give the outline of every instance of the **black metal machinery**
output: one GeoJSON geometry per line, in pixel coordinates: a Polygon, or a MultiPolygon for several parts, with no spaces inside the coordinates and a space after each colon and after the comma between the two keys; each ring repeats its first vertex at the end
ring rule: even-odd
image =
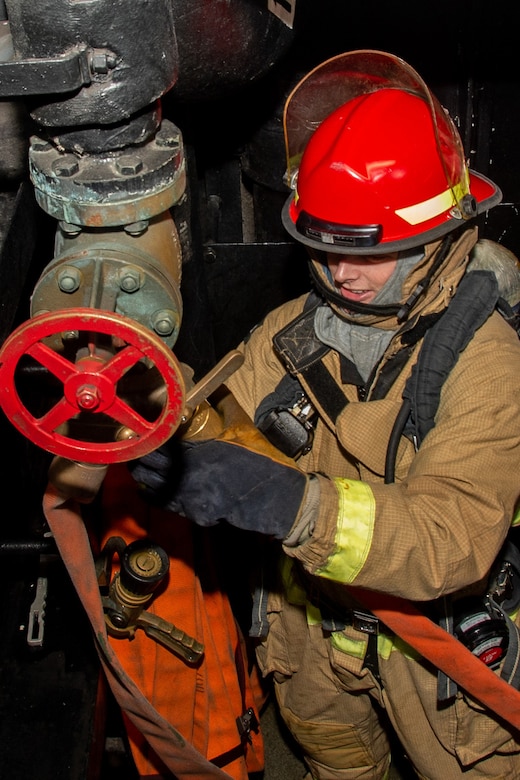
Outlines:
{"type": "Polygon", "coordinates": [[[301,250],[285,236],[278,215],[288,192],[282,182],[285,164],[281,115],[285,96],[301,75],[323,59],[348,49],[379,48],[398,54],[415,66],[458,122],[471,166],[498,182],[505,196],[502,204],[482,219],[482,233],[520,254],[517,123],[519,87],[512,24],[505,13],[480,1],[455,11],[445,0],[419,12],[411,2],[353,4],[337,0],[192,0],[6,0],[0,4],[0,345],[6,365],[1,382],[17,392],[1,403],[3,506],[0,534],[2,573],[0,684],[3,694],[0,706],[0,778],[40,777],[73,780],[116,775],[107,755],[97,661],[84,638],[87,629],[41,515],[41,497],[51,462],[57,457],[95,465],[131,458],[164,441],[182,421],[191,384],[199,382],[270,309],[309,287],[301,250]],[[147,403],[135,402],[143,386],[141,372],[120,392],[114,385],[115,361],[147,365],[147,403]],[[47,383],[61,358],[70,362],[63,388],[47,383]],[[96,334],[94,352],[83,334],[96,334]],[[81,426],[70,422],[79,413],[81,426]]]}

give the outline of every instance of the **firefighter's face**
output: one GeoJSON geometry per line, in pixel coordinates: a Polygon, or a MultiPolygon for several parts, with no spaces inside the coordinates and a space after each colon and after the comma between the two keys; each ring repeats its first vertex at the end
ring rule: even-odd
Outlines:
{"type": "Polygon", "coordinates": [[[334,283],[338,291],[345,299],[365,303],[371,302],[393,274],[396,267],[398,252],[385,255],[355,255],[327,253],[327,263],[334,283]]]}

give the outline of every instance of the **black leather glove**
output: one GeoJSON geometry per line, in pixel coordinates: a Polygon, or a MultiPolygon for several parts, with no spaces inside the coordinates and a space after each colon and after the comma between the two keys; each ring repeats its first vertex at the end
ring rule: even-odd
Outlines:
{"type": "Polygon", "coordinates": [[[216,438],[202,441],[184,441],[174,438],[154,452],[128,464],[134,477],[154,503],[185,516],[201,526],[212,526],[223,520],[239,528],[273,536],[279,539],[285,538],[298,516],[305,496],[308,477],[296,464],[273,447],[242,413],[216,438]]]}
{"type": "Polygon", "coordinates": [[[203,442],[169,442],[158,450],[130,464],[131,473],[154,503],[185,516],[201,526],[213,526],[223,519],[239,528],[255,531],[282,539],[287,535],[298,515],[305,493],[307,478],[305,474],[242,446],[216,439],[203,442]]]}

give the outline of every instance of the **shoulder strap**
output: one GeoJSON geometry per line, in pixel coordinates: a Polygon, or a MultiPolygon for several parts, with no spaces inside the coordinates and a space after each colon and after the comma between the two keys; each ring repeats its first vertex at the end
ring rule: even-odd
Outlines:
{"type": "Polygon", "coordinates": [[[277,354],[281,357],[290,373],[294,375],[306,369],[314,363],[321,360],[323,356],[329,352],[330,348],[317,339],[314,329],[314,316],[317,308],[322,305],[322,301],[314,293],[310,293],[304,305],[303,311],[273,336],[273,344],[277,354]]]}
{"type": "Polygon", "coordinates": [[[463,277],[455,295],[442,317],[425,335],[418,359],[407,382],[403,395],[404,399],[409,401],[416,445],[419,446],[427,433],[433,427],[443,384],[477,329],[481,327],[495,309],[498,301],[498,287],[495,275],[485,271],[473,271],[463,277]]]}
{"type": "Polygon", "coordinates": [[[321,299],[315,294],[311,293],[307,300],[302,313],[287,325],[273,337],[273,344],[276,352],[284,362],[291,376],[295,377],[299,375],[304,378],[318,402],[333,424],[348,402],[342,389],[322,362],[324,356],[330,351],[330,347],[322,343],[316,336],[314,328],[314,317],[316,310],[322,303],[321,299]]]}
{"type": "Polygon", "coordinates": [[[401,435],[406,429],[418,449],[429,430],[433,427],[443,385],[450,372],[477,329],[481,327],[495,309],[499,298],[497,280],[493,273],[485,271],[472,271],[464,276],[451,302],[440,318],[425,334],[418,358],[404,389],[402,406],[393,428],[388,447],[385,472],[385,483],[394,482],[394,470],[396,453],[401,435]]]}

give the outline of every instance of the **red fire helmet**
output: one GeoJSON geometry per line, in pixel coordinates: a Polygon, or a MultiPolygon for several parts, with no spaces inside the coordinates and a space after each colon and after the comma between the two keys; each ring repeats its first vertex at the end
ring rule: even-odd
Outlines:
{"type": "Polygon", "coordinates": [[[499,203],[503,195],[492,181],[468,168],[459,134],[451,118],[417,73],[400,58],[383,52],[362,50],[336,56],[317,67],[296,86],[287,100],[284,113],[284,127],[287,157],[287,181],[293,190],[284,207],[282,217],[286,229],[297,240],[315,249],[346,254],[385,254],[429,243],[499,203]]]}

